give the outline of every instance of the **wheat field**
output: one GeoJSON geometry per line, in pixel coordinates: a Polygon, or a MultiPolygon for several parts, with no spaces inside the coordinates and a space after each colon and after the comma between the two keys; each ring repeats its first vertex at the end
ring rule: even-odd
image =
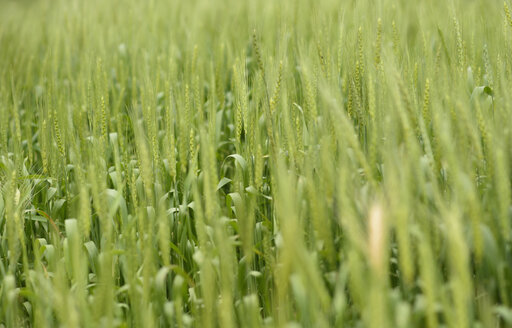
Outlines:
{"type": "Polygon", "coordinates": [[[512,327],[512,3],[492,0],[387,0],[365,1],[306,0],[258,1],[234,0],[87,0],[1,0],[0,5],[0,327],[278,327],[289,328],[304,327],[512,327]]]}

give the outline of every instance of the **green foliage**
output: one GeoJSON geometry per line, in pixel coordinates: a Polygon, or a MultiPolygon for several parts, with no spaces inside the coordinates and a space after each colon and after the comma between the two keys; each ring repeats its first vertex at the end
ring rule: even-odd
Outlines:
{"type": "Polygon", "coordinates": [[[430,327],[512,327],[512,25],[510,1],[358,1],[312,0],[254,1],[10,0],[0,2],[0,278],[0,327],[430,327]]]}

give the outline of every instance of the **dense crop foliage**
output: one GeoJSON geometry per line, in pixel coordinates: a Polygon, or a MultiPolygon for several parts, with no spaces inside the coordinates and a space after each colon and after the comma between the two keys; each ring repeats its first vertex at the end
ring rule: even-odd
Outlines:
{"type": "Polygon", "coordinates": [[[512,221],[511,198],[512,147],[512,3],[488,0],[374,1],[295,0],[275,1],[214,1],[29,0],[0,2],[0,327],[238,327],[512,327],[512,221]]]}

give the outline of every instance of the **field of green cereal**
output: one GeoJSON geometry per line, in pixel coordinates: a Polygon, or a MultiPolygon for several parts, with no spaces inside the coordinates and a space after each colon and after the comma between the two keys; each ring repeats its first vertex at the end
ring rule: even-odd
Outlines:
{"type": "Polygon", "coordinates": [[[167,0],[0,0],[0,327],[284,327],[429,327],[512,327],[512,2],[499,0],[378,0],[374,1],[298,0],[167,0]]]}

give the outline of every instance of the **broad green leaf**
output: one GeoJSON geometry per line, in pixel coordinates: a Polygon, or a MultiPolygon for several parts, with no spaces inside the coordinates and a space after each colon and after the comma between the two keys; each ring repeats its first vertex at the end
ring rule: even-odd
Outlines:
{"type": "Polygon", "coordinates": [[[232,181],[231,179],[224,177],[219,181],[219,182],[217,186],[217,191],[219,190],[226,185],[232,181]]]}
{"type": "Polygon", "coordinates": [[[247,166],[245,159],[240,155],[238,154],[232,154],[227,157],[229,158],[234,158],[236,163],[241,167],[242,171],[246,172],[247,166]]]}

